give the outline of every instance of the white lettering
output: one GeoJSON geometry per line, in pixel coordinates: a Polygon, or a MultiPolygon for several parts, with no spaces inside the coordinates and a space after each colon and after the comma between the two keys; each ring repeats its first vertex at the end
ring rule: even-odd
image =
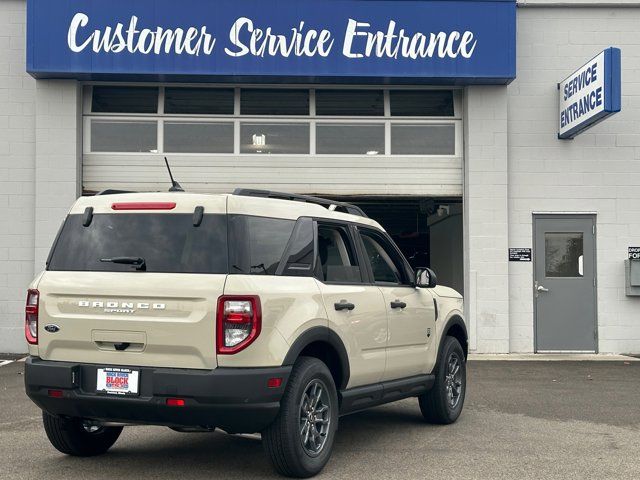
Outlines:
{"type": "Polygon", "coordinates": [[[324,57],[328,55],[333,45],[333,40],[329,31],[325,30],[318,31],[313,29],[307,29],[304,21],[300,21],[298,26],[291,28],[288,35],[274,33],[271,27],[264,29],[255,27],[253,21],[246,17],[240,17],[234,23],[229,32],[229,41],[234,48],[225,48],[226,54],[233,57],[240,57],[249,54],[257,57],[272,56],[270,57],[280,56],[286,58],[291,56],[298,57],[312,57],[318,54],[324,57]]]}
{"type": "Polygon", "coordinates": [[[92,40],[93,34],[91,35],[80,45],[77,44],[77,33],[79,27],[85,27],[88,23],[89,19],[88,16],[83,13],[77,13],[73,18],[71,22],[69,27],[67,40],[69,48],[74,52],[77,53],[81,52],[92,40]]]}
{"type": "MultiPolygon", "coordinates": [[[[207,29],[206,25],[172,29],[159,26],[152,28],[138,28],[139,18],[133,14],[127,24],[119,23],[99,29],[88,30],[90,19],[85,13],[79,12],[71,19],[66,40],[71,51],[79,53],[89,47],[96,53],[137,53],[142,55],[185,54],[192,56],[212,55],[217,40],[207,29]]],[[[409,32],[399,26],[395,20],[390,20],[384,29],[374,30],[369,22],[350,18],[347,22],[341,54],[348,59],[373,58],[404,58],[416,60],[422,58],[471,58],[478,44],[472,31],[409,32]]],[[[328,57],[334,44],[332,33],[327,29],[318,30],[307,27],[305,21],[299,21],[297,25],[282,33],[274,31],[271,26],[257,26],[249,17],[238,17],[229,30],[229,45],[223,49],[229,57],[242,57],[248,55],[259,57],[328,57]]]]}
{"type": "Polygon", "coordinates": [[[472,31],[460,32],[456,31],[431,33],[427,35],[421,32],[411,34],[402,29],[397,30],[397,24],[394,20],[389,21],[386,31],[369,31],[370,23],[349,19],[346,30],[343,48],[343,55],[348,58],[359,58],[368,57],[397,59],[398,57],[414,59],[421,58],[450,58],[454,59],[459,57],[470,58],[477,44],[472,31]],[[359,43],[357,37],[365,37],[359,43]]]}

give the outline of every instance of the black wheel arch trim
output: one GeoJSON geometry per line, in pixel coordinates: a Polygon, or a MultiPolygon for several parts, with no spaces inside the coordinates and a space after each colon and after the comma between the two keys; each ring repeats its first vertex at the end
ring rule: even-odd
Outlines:
{"type": "Polygon", "coordinates": [[[447,332],[454,326],[458,326],[463,330],[464,336],[465,344],[461,345],[466,359],[468,355],[468,334],[466,326],[464,320],[458,315],[454,313],[447,321],[442,331],[443,333],[438,347],[438,351],[437,364],[441,357],[443,347],[444,343],[444,339],[447,335],[447,332]]]}
{"type": "Polygon", "coordinates": [[[336,386],[339,391],[345,389],[350,377],[350,373],[349,358],[346,349],[339,335],[328,327],[318,326],[309,329],[299,336],[291,346],[283,362],[282,366],[293,365],[300,354],[308,345],[317,342],[325,342],[332,346],[337,353],[340,362],[341,376],[341,384],[336,386]]]}

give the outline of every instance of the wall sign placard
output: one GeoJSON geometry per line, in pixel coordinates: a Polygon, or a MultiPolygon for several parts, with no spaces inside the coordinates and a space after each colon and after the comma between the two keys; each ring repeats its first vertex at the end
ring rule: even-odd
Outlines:
{"type": "Polygon", "coordinates": [[[532,248],[509,248],[509,262],[532,262],[532,248]]]}
{"type": "Polygon", "coordinates": [[[366,79],[372,82],[424,82],[436,80],[440,83],[507,83],[515,78],[516,0],[275,0],[181,0],[27,0],[27,71],[38,78],[121,79],[199,81],[294,79],[310,82],[328,82],[339,78],[366,79]]]}
{"type": "Polygon", "coordinates": [[[570,139],[615,113],[621,110],[621,54],[618,48],[611,47],[606,49],[578,69],[558,84],[559,94],[559,124],[558,139],[570,139]]]}
{"type": "Polygon", "coordinates": [[[631,259],[636,260],[640,259],[640,247],[628,247],[628,259],[631,259]]]}

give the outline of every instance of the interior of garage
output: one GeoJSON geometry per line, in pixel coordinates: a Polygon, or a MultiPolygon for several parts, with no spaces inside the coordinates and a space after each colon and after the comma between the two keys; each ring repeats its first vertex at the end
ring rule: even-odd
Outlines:
{"type": "Polygon", "coordinates": [[[357,205],[371,218],[379,222],[388,232],[406,257],[413,268],[426,266],[434,270],[440,283],[455,289],[463,295],[464,284],[463,265],[463,206],[461,197],[428,197],[404,196],[390,197],[360,196],[358,197],[341,197],[336,199],[357,205]]]}

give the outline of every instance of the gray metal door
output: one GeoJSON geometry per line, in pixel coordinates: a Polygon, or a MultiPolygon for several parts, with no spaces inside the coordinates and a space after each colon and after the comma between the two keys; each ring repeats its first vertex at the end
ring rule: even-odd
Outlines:
{"type": "Polygon", "coordinates": [[[595,215],[534,215],[534,287],[536,352],[552,351],[596,352],[596,264],[595,241],[595,215]]]}

